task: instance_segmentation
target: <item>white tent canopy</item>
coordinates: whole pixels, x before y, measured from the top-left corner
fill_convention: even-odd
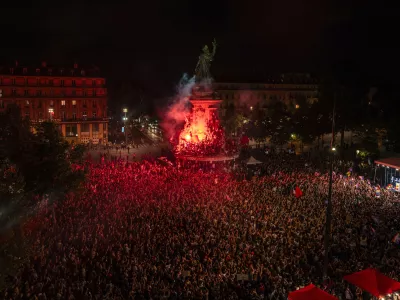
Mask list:
[[[260,164],[263,162],[259,161],[252,156],[248,159],[247,164],[248,165],[253,165]]]

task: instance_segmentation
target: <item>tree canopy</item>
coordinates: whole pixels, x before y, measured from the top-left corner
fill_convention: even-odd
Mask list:
[[[36,124],[32,129],[31,125],[27,119],[22,119],[18,107],[12,105],[7,108],[5,113],[0,117],[0,139],[1,143],[0,154],[0,169],[2,178],[2,182],[0,186],[1,206],[19,210],[26,205],[31,205],[32,196],[41,196],[45,194],[61,194],[76,187],[84,177],[84,172],[74,168],[72,164],[82,160],[83,152],[80,147],[73,146],[67,143],[62,136],[56,123],[52,122],[44,122]]]

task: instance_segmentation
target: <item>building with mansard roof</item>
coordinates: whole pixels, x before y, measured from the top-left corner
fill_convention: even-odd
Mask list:
[[[53,120],[59,124],[60,130],[67,140],[71,142],[101,144],[107,143],[108,139],[107,96],[106,80],[99,73],[99,69],[95,67],[87,68],[82,68],[75,64],[69,67],[55,67],[44,62],[38,67],[23,66],[16,62],[13,66],[0,67],[0,112],[5,110],[9,104],[17,104],[20,108],[22,116],[30,119],[32,123],[41,122],[45,120]]]

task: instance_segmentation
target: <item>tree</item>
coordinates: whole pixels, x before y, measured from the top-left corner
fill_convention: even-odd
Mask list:
[[[304,143],[311,143],[323,133],[325,133],[326,126],[323,126],[324,119],[321,114],[319,108],[319,104],[317,101],[311,102],[305,97],[298,97],[296,100],[297,107],[293,110],[292,122],[294,126],[294,133],[299,140]]]
[[[3,182],[0,189],[2,206],[12,207],[14,212],[20,215],[28,205],[35,204],[31,202],[34,195],[39,197],[45,194],[58,194],[63,193],[70,189],[77,187],[84,177],[84,172],[75,170],[71,162],[77,162],[81,160],[83,153],[72,147],[64,140],[60,133],[56,124],[52,122],[45,122],[35,125],[35,134],[30,130],[29,123],[21,118],[19,110],[15,105],[10,105],[7,109],[0,122],[0,138],[1,142],[0,155],[0,168]]]
[[[23,161],[22,168],[24,173],[28,191],[31,191],[37,194],[52,193],[62,193],[75,187],[80,181],[83,175],[81,171],[77,171],[72,168],[70,157],[72,152],[72,158],[76,161],[81,161],[83,152],[79,150],[73,150],[71,146],[63,138],[57,126],[54,122],[42,122],[35,126],[36,132],[33,136],[29,153],[26,153],[25,159],[27,156],[31,159]]]
[[[267,136],[271,137],[271,142],[276,143],[274,144],[282,145],[288,142],[293,131],[292,116],[287,110],[285,106],[282,102],[276,102],[269,106],[264,123]]]
[[[25,181],[23,176],[19,170],[17,169],[16,165],[11,163],[8,159],[2,159],[0,162],[0,174],[1,178],[0,183],[0,199],[2,200],[0,203],[0,210],[1,212],[5,211],[9,212],[19,205],[24,195],[25,189]]]
[[[226,105],[225,115],[221,118],[222,127],[223,126],[225,130],[225,131],[228,136],[232,135],[234,132],[235,134],[243,127],[245,120],[245,118],[243,114],[236,111],[236,109],[233,103]]]

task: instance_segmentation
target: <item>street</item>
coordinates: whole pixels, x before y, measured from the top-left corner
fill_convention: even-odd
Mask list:
[[[88,150],[88,154],[90,154],[91,158],[96,161],[99,161],[101,155],[105,154],[109,155],[109,158],[119,158],[128,159],[129,162],[136,161],[140,161],[145,155],[156,157],[161,156],[162,150],[168,147],[167,143],[162,143],[158,144],[152,144],[154,145],[147,144],[143,144],[136,148],[130,148],[128,152],[127,148],[123,149],[119,148],[117,151],[116,147],[111,147],[106,150],[104,148],[94,149]]]

